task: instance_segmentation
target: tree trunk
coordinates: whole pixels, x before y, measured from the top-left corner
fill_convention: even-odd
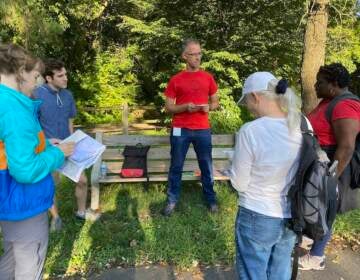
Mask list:
[[[315,0],[310,2],[304,40],[304,46],[301,73],[302,103],[303,112],[307,114],[318,105],[318,101],[314,87],[316,80],[316,75],[319,69],[324,63],[325,58],[326,36],[328,17],[328,10],[329,0]]]

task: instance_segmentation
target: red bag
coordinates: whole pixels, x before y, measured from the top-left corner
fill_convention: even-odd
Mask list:
[[[144,173],[144,170],[142,169],[122,169],[121,172],[121,176],[125,178],[134,178],[143,177]]]

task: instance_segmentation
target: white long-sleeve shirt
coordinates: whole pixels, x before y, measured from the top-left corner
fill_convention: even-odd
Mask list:
[[[290,134],[285,118],[262,117],[242,126],[237,137],[230,175],[232,186],[239,192],[239,204],[243,207],[264,215],[273,217],[286,218],[291,217],[290,205],[287,198],[287,194],[296,173],[299,159],[302,137],[300,129]]]

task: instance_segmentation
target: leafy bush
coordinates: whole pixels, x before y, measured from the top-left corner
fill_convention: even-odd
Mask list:
[[[83,91],[87,92],[87,95],[92,97],[80,103],[84,107],[92,107],[96,108],[111,107],[115,107],[125,103],[132,105],[136,104],[136,98],[140,90],[139,82],[136,74],[134,70],[134,59],[138,50],[136,46],[130,46],[125,48],[117,47],[111,47],[106,51],[97,53],[94,67],[87,72],[79,75],[80,84]],[[117,109],[104,112],[98,111],[94,113],[86,112],[86,110],[79,110],[79,114],[78,121],[88,123],[100,123],[117,122],[121,121],[122,111]]]
[[[230,133],[234,133],[238,131],[242,124],[250,120],[250,115],[248,114],[246,109],[241,108],[237,106],[233,99],[230,95],[231,93],[231,89],[220,89],[218,92],[220,99],[220,109],[216,111],[210,113],[210,118],[212,130],[213,134]]]

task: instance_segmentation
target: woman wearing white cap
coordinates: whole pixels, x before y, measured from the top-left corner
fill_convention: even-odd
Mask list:
[[[238,103],[244,103],[257,119],[242,126],[237,137],[233,161],[230,174],[232,185],[239,193],[239,209],[235,225],[236,241],[236,265],[239,279],[263,280],[267,279],[286,280],[290,279],[291,269],[291,255],[296,239],[295,233],[287,227],[288,218],[291,218],[290,203],[287,199],[287,193],[296,172],[298,164],[302,139],[300,128],[300,122],[301,118],[299,100],[292,90],[288,87],[286,79],[278,80],[269,72],[256,72],[249,76],[245,81],[241,98]]]

